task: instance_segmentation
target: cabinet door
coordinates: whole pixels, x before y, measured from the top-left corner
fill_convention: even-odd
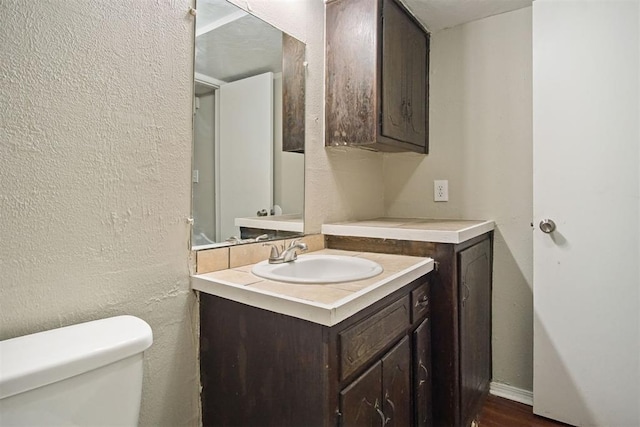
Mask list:
[[[422,31],[400,7],[392,0],[384,0],[382,31],[382,78],[381,87],[382,93],[381,134],[386,137],[405,142],[421,147],[426,147],[426,119],[427,37]]]
[[[379,10],[371,0],[345,0],[326,3],[326,81],[325,85],[326,123],[325,142],[327,146],[348,144],[353,145],[370,144],[376,140],[376,88],[375,69],[377,65],[378,42],[376,25]]]
[[[414,24],[411,21],[404,33],[405,43],[405,59],[407,66],[406,70],[405,97],[407,105],[405,136],[405,141],[424,148],[426,153],[427,139],[427,123],[428,119],[427,108],[426,81],[428,72],[427,62],[428,54],[428,45],[426,35]]]
[[[461,421],[467,426],[479,409],[480,400],[488,390],[491,374],[491,350],[490,346],[491,332],[491,267],[490,240],[485,240],[459,253],[460,313],[460,343]]]
[[[406,92],[406,59],[404,42],[407,23],[407,19],[403,11],[397,6],[393,0],[385,0],[383,7],[382,40],[382,80],[381,84],[382,92],[381,132],[383,136],[402,141],[405,140],[407,107]]]
[[[385,420],[385,427],[403,427],[411,425],[411,394],[410,396],[411,385],[410,342],[407,336],[401,342],[382,358],[383,409]]]
[[[414,372],[414,385],[413,389],[414,393],[415,417],[415,421],[414,425],[418,427],[429,427],[433,425],[432,414],[431,362],[431,347],[430,322],[428,317],[413,332],[414,352],[413,366]]]
[[[382,393],[382,362],[379,361],[347,387],[340,393],[341,425],[351,427],[351,426],[364,427],[374,426],[381,427],[385,425],[385,419],[382,409],[381,399]]]

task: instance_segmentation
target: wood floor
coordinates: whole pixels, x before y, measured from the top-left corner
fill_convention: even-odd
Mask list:
[[[485,400],[478,422],[479,427],[567,427],[567,425],[542,417],[533,414],[531,406],[526,405],[491,395]]]

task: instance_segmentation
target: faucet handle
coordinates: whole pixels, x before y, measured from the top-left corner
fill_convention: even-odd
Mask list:
[[[299,244],[306,246],[301,240],[302,239],[298,238],[291,241],[289,245],[289,248],[293,248],[295,246]]]
[[[269,246],[271,247],[270,251],[270,255],[269,257],[270,259],[274,259],[280,257],[281,253],[278,245],[274,243],[263,243],[262,246]],[[284,245],[281,250],[284,251]]]

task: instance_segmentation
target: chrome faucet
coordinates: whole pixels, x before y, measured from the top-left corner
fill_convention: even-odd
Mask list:
[[[297,260],[297,250],[306,251],[308,248],[306,244],[297,239],[292,241],[288,248],[284,249],[284,244],[279,248],[278,244],[267,243],[263,243],[263,246],[271,246],[271,250],[270,255],[268,261],[271,264],[275,264],[291,262]]]

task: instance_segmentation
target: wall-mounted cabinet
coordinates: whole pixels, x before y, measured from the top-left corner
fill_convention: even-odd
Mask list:
[[[402,6],[394,0],[335,0],[326,4],[326,127],[325,146],[356,146],[381,151],[395,152],[400,151],[428,152],[428,91],[429,35]]]

